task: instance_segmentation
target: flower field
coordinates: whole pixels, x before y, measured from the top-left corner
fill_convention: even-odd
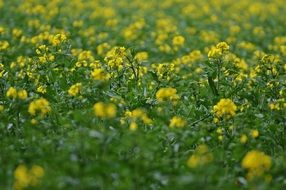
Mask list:
[[[235,189],[282,190],[286,188],[286,0],[240,0],[132,0],[0,0],[0,190],[69,189],[81,190],[92,189],[154,189]]]

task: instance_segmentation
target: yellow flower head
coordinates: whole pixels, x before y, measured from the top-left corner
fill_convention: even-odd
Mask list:
[[[229,51],[229,45],[225,42],[221,42],[219,43],[214,47],[212,47],[210,51],[208,53],[208,58],[216,58],[216,59],[220,58],[224,55]]]
[[[17,190],[21,190],[26,188],[30,186],[35,186],[39,184],[41,179],[44,175],[44,170],[41,166],[35,165],[34,164],[30,170],[24,165],[22,164],[16,168],[14,172],[14,176],[15,180],[13,185],[13,189]]]
[[[228,119],[234,116],[237,109],[237,107],[232,100],[228,99],[221,99],[214,107],[213,105],[213,109],[214,115],[218,118],[224,118]]]
[[[135,123],[137,122],[131,122],[129,128],[131,131],[136,131],[138,127],[139,126]]]
[[[123,67],[123,63],[127,53],[125,47],[114,47],[114,48],[110,50],[107,54],[107,55],[104,59],[107,64],[110,68],[115,68],[122,69]]]
[[[257,138],[259,136],[259,132],[256,128],[255,130],[251,130],[251,135],[253,138]]]
[[[56,34],[56,35],[51,37],[51,42],[53,46],[56,46],[65,41],[66,41],[67,38],[65,34]]]
[[[39,98],[39,99],[32,101],[29,105],[28,111],[30,114],[34,116],[38,112],[42,117],[44,116],[51,111],[51,108],[48,101],[47,100],[43,98]]]
[[[117,110],[115,105],[114,104],[110,104],[101,102],[97,102],[99,103],[96,103],[93,107],[94,112],[97,117],[104,118],[114,118],[116,115]]]
[[[0,52],[2,50],[6,50],[9,46],[9,42],[7,41],[0,41]]]
[[[70,96],[77,96],[79,93],[81,89],[82,84],[81,83],[77,83],[73,85],[69,88],[68,93]]]
[[[162,88],[157,91],[156,95],[156,99],[160,102],[167,100],[173,101],[177,101],[179,99],[179,95],[177,94],[177,90],[174,88],[168,87],[170,88]]]
[[[37,92],[44,94],[47,92],[46,87],[42,86],[40,86],[37,88]]]
[[[18,98],[23,100],[27,99],[27,95],[28,97],[27,92],[26,90],[19,90],[18,93]]]
[[[179,35],[177,36],[175,36],[172,41],[172,44],[175,46],[183,46],[185,42],[185,38],[183,36]]]
[[[105,73],[103,69],[97,68],[99,69],[94,69],[91,73],[91,77],[95,80],[108,80],[110,77],[110,75],[106,73]]]
[[[135,55],[135,59],[137,59],[140,63],[140,61],[144,61],[148,59],[148,53],[146,52],[139,52]]]
[[[17,92],[16,88],[12,87],[11,87],[7,90],[6,95],[9,99],[10,98],[16,99],[17,97]]]
[[[174,116],[170,121],[170,125],[169,125],[171,128],[176,127],[181,128],[185,126],[187,122],[186,121],[186,120],[180,117],[176,116]]]
[[[193,155],[188,159],[187,164],[190,168],[195,168],[201,166],[203,166],[209,163],[213,160],[213,156],[211,152],[209,150],[207,145],[203,144],[197,147]]]
[[[124,114],[129,117],[134,121],[138,119],[142,120],[144,124],[151,124],[152,122],[152,120],[151,120],[143,109],[138,108],[136,109],[135,109],[131,112],[128,111]]]
[[[240,139],[240,143],[245,144],[246,143],[248,139],[247,135],[243,134],[244,135],[241,135]]]
[[[265,173],[264,172],[269,170],[271,166],[271,157],[267,155],[263,152],[256,150],[252,150],[248,152],[244,157],[241,164],[243,168],[247,169],[248,170],[248,174],[247,175],[248,179],[251,179],[257,176],[261,176]]]

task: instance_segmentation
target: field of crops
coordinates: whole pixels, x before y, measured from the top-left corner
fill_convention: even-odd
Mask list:
[[[163,189],[208,189],[249,189],[253,190],[286,189],[286,0],[103,0],[0,0],[0,190],[69,189],[81,190],[92,189],[152,190]]]

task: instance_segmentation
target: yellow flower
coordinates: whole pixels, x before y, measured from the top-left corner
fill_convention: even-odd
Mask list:
[[[269,103],[268,106],[271,110],[280,110],[280,108],[279,103]]]
[[[30,121],[32,125],[34,125],[38,124],[38,121],[35,119],[31,119],[31,121]]]
[[[44,170],[41,166],[35,165],[33,165],[30,171],[31,179],[31,185],[35,185],[34,186],[38,184],[39,183],[39,179],[43,177],[44,175]]]
[[[121,69],[123,68],[123,64],[126,54],[127,54],[126,51],[125,47],[114,47],[114,48],[110,50],[107,54],[107,55],[104,59],[105,63],[106,61],[108,65],[110,68],[116,68]]]
[[[156,99],[160,102],[164,101],[165,100],[177,101],[179,99],[179,95],[177,94],[177,90],[174,88],[170,88],[170,87],[168,88],[162,88],[157,91],[156,95]]]
[[[97,68],[99,69],[94,69],[91,74],[91,77],[95,80],[108,80],[110,76],[108,75],[110,74],[106,74],[103,69]]]
[[[107,49],[110,49],[110,45],[107,43],[101,43],[103,44],[99,44],[96,49],[97,50],[97,54],[102,56],[102,54],[103,56],[105,52],[109,50]]]
[[[186,120],[180,117],[176,116],[174,116],[170,121],[170,125],[169,125],[171,128],[176,127],[181,128],[185,126],[187,122],[186,121]]]
[[[51,37],[51,40],[50,40],[53,46],[56,46],[65,41],[66,41],[67,38],[65,34],[56,34],[56,35]]]
[[[21,36],[22,34],[22,30],[14,28],[12,31],[13,36],[15,36],[17,38]]]
[[[15,181],[14,185],[14,189],[16,190],[20,189],[19,190],[26,188],[29,185],[30,181],[30,176],[29,176],[27,167],[24,165],[19,165],[14,172]]]
[[[42,86],[40,86],[37,88],[37,92],[44,94],[46,93],[46,87]]]
[[[259,135],[259,131],[255,129],[256,130],[251,130],[251,135],[253,138],[257,138]]]
[[[221,49],[215,48],[217,47],[212,47],[210,51],[208,53],[208,58],[220,58],[222,56],[222,52]]]
[[[185,38],[183,36],[179,35],[177,36],[175,36],[172,40],[172,44],[175,46],[183,46],[185,42]]]
[[[138,108],[136,109],[135,109],[131,112],[126,112],[125,114],[133,120],[139,119],[143,121],[143,123],[147,124],[151,124],[152,122],[152,121],[147,115],[144,110],[143,110],[139,108]]]
[[[223,51],[228,51],[229,49],[229,45],[225,42],[221,42],[217,44],[216,47],[217,48],[222,50]]]
[[[26,188],[30,186],[35,186],[40,183],[41,178],[44,176],[44,170],[41,166],[35,165],[34,164],[30,170],[24,165],[22,164],[18,166],[14,172],[14,176],[15,180],[13,185],[13,189],[16,190],[21,190]]]
[[[16,99],[17,97],[17,90],[13,87],[11,87],[7,90],[6,95],[9,99],[10,98]]]
[[[209,150],[207,146],[207,145],[202,144],[197,147],[193,155],[188,159],[187,164],[190,168],[194,168],[198,167],[203,166],[209,163],[213,160],[213,156],[211,152]]]
[[[114,118],[116,115],[117,110],[115,105],[113,104],[109,104],[101,102],[97,102],[99,103],[96,103],[93,107],[94,112],[97,117],[106,118]]]
[[[208,58],[220,58],[224,55],[229,51],[229,45],[225,42],[221,42],[219,43],[214,47],[212,47],[210,51],[208,53]]]
[[[7,49],[9,47],[9,43],[6,41],[0,41],[0,51],[3,50]]]
[[[231,101],[233,100],[227,99],[222,99],[214,106],[213,107],[213,111],[216,117],[219,118],[224,118],[228,119],[234,116],[237,109],[237,106]]]
[[[27,92],[26,90],[19,90],[18,93],[18,98],[23,100],[27,99],[27,95],[28,97]]]
[[[244,135],[241,135],[240,139],[240,143],[245,144],[246,143],[248,139],[247,135],[243,134]]]
[[[270,169],[272,163],[271,162],[271,157],[267,155],[263,152],[256,150],[252,150],[248,152],[244,157],[241,164],[243,168],[247,169],[248,171],[247,178],[250,179],[254,178],[255,177],[261,176],[267,171]]]
[[[51,108],[48,101],[47,100],[43,98],[39,98],[39,99],[32,101],[29,105],[28,111],[31,115],[35,116],[38,111],[40,115],[40,116],[44,116],[51,111]]]
[[[144,61],[148,59],[148,53],[146,52],[138,52],[135,56],[135,60],[136,58],[139,62]]]
[[[69,88],[68,93],[70,96],[77,96],[79,93],[81,89],[82,84],[81,83],[77,83],[73,85]]]
[[[135,123],[137,122],[131,122],[129,128],[131,131],[136,131],[138,127],[139,126]]]

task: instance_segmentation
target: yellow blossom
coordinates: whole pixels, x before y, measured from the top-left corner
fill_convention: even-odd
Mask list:
[[[214,47],[212,47],[210,51],[208,53],[208,58],[220,58],[229,51],[229,45],[225,42],[221,42],[219,43]]]
[[[174,88],[169,87],[167,88],[162,88],[157,91],[156,95],[156,99],[160,102],[167,100],[176,101],[179,99],[179,95],[177,94],[177,90]]]
[[[256,150],[252,150],[248,152],[244,157],[241,164],[243,168],[245,168],[247,171],[248,169],[247,178],[251,180],[252,179],[255,177],[262,176],[265,172],[269,170],[271,166],[271,157],[267,155],[263,152]]]
[[[34,164],[30,170],[24,165],[22,164],[15,169],[14,174],[15,182],[14,180],[13,189],[16,190],[21,190],[26,188],[30,186],[35,186],[39,184],[41,179],[44,175],[44,170],[41,166],[35,165]]]
[[[253,138],[257,138],[259,136],[259,132],[256,128],[255,130],[251,130],[251,135]]]
[[[67,38],[65,34],[57,34],[54,36],[52,36],[51,40],[50,40],[53,46],[56,46],[65,41],[66,41]]]
[[[175,46],[180,46],[184,45],[185,41],[185,38],[183,36],[179,35],[177,36],[175,36],[172,40],[172,44]]]
[[[1,50],[5,50],[9,47],[9,43],[6,41],[0,41],[0,52]]]
[[[37,88],[37,92],[44,94],[45,94],[47,90],[46,91],[46,87],[42,86],[40,86]]]
[[[110,68],[115,68],[122,69],[123,67],[124,60],[126,55],[126,51],[125,47],[114,47],[114,48],[110,50],[107,54],[107,55],[104,59],[105,63],[106,62]]]
[[[131,131],[136,131],[138,127],[139,126],[135,123],[137,122],[131,122],[129,128]]]
[[[139,108],[135,109],[132,112],[128,111],[124,114],[129,117],[134,121],[138,119],[142,120],[143,122],[143,123],[147,124],[151,124],[152,122],[152,121],[147,115],[144,110],[143,110]]]
[[[148,59],[148,53],[146,52],[139,52],[135,55],[135,59],[137,59],[140,63],[140,61],[144,61]]]
[[[116,115],[117,110],[115,105],[110,103],[109,104],[107,103],[99,102],[97,103],[93,106],[93,108],[94,112],[97,117],[106,118],[114,118]]]
[[[73,85],[69,88],[68,93],[70,96],[77,96],[79,93],[81,89],[82,85],[81,83],[77,83]]]
[[[25,100],[26,99],[28,95],[27,96],[27,91],[25,90],[19,90],[17,95],[19,99]]]
[[[188,159],[187,164],[190,168],[195,168],[201,166],[203,166],[209,163],[213,160],[213,156],[211,152],[209,150],[207,145],[203,144],[197,147],[193,155]]]
[[[186,121],[186,120],[180,117],[176,116],[174,116],[170,121],[170,125],[169,125],[171,128],[176,127],[181,128],[185,126],[187,122]]]
[[[38,98],[40,99],[37,99],[33,101],[29,104],[28,112],[32,115],[34,116],[38,112],[42,117],[44,116],[51,111],[51,108],[49,103],[46,99],[42,98]]]
[[[237,109],[237,107],[233,102],[232,100],[228,99],[221,99],[214,107],[213,105],[213,110],[215,117],[220,118],[224,118],[228,119],[234,116]]]
[[[247,135],[243,134],[244,135],[241,135],[240,139],[240,143],[245,144],[246,143],[248,139]]]
[[[17,91],[14,87],[10,87],[6,93],[6,95],[9,99],[10,98],[16,99],[17,97]]]
[[[91,73],[91,77],[95,80],[108,80],[110,77],[110,75],[106,73],[105,73],[103,69],[97,68],[99,69],[94,69]]]

